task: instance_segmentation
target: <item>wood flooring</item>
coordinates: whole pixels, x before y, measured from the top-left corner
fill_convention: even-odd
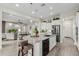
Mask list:
[[[65,38],[63,42],[64,43],[57,43],[57,45],[49,52],[48,56],[79,56],[79,52],[77,48],[74,44],[73,40],[68,38]]]

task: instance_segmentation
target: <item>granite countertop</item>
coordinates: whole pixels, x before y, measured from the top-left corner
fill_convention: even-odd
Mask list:
[[[34,44],[46,39],[50,37],[41,36],[37,37],[33,37],[29,36],[26,38],[28,39],[28,43]]]
[[[54,36],[56,35],[52,35],[48,36],[42,35],[38,37],[33,37],[29,35],[25,37],[26,39],[22,41],[28,40],[28,43],[33,44],[35,44],[41,42],[41,41]]]
[[[28,42],[29,43],[33,44],[41,42],[41,41],[51,37],[56,36],[56,35],[45,36],[41,35],[42,36],[36,37],[27,36]]]

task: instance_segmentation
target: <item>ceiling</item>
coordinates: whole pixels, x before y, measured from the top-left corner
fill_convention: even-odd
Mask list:
[[[50,17],[58,14],[62,14],[73,13],[79,10],[79,4],[77,3],[17,3],[19,4],[15,3],[1,3],[0,6],[5,8],[10,9],[19,13],[25,15],[37,18],[41,18],[46,19],[50,18]]]

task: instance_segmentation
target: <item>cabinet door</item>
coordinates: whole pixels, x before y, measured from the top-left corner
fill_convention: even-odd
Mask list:
[[[56,44],[56,36],[54,36],[50,38],[50,42],[49,45],[50,43],[49,47],[50,46],[49,50],[51,50]]]
[[[53,49],[52,48],[53,42],[53,38],[50,38],[49,45],[50,43],[49,47],[50,45],[49,50]]]
[[[36,43],[34,47],[34,56],[39,56],[40,54],[40,43]]]
[[[42,41],[42,55],[45,56],[49,53],[49,38],[47,39]]]

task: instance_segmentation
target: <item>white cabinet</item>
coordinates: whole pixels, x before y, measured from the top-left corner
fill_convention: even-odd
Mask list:
[[[28,43],[34,44],[33,45],[33,54],[35,56],[41,56],[42,54],[42,40],[39,42],[35,42],[36,39],[31,39],[31,37],[29,41],[28,39]],[[28,56],[31,56],[32,54],[32,52],[31,54],[32,50],[29,50],[28,52]]]
[[[44,45],[43,47],[43,40],[47,40],[45,39],[49,38],[49,44],[48,42],[49,46],[49,52],[56,44],[56,35],[52,35],[51,37],[42,37],[42,36],[37,39],[38,38],[27,38],[31,40],[28,40],[28,44],[29,43],[33,44],[33,55],[36,56],[42,56],[43,54],[41,53],[45,52],[43,50]],[[28,52],[28,56],[31,56],[32,54],[32,50],[29,50]],[[46,46],[47,46],[47,45],[46,44]]]
[[[38,56],[42,55],[41,52],[42,50],[41,49],[42,45],[41,47],[41,42],[37,43],[34,45],[34,56]]]
[[[6,37],[6,39],[13,40],[14,40],[14,33],[5,33]]]
[[[49,42],[49,50],[51,50],[56,44],[56,35],[52,36],[51,35]]]

